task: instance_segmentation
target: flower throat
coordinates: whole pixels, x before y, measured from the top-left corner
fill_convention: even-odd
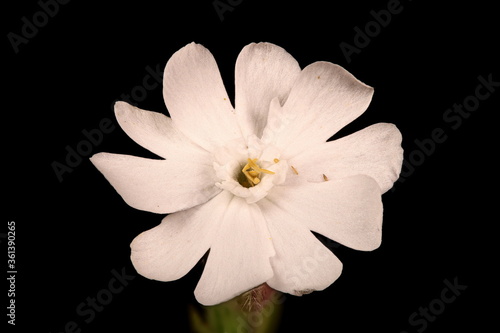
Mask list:
[[[262,173],[271,174],[275,174],[274,172],[269,170],[260,168],[257,163],[258,158],[252,159],[248,158],[247,161],[248,163],[246,164],[238,175],[238,181],[243,187],[248,188],[252,187],[260,183],[260,177]],[[276,158],[274,161],[276,163],[280,161]]]

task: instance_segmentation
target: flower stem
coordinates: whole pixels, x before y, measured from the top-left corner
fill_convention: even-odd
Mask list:
[[[192,305],[189,310],[192,331],[196,333],[274,333],[277,331],[282,310],[282,306],[284,299],[284,295],[268,286],[267,284],[263,284],[228,301],[214,306],[203,306],[201,311],[197,310]]]

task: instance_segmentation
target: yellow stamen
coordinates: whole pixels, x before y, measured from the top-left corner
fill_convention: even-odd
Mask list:
[[[275,158],[274,161],[274,163],[278,163],[280,160],[277,158]]]
[[[328,181],[329,180],[327,176],[324,174],[323,173],[323,177],[324,181]]]
[[[251,170],[253,171],[248,171],[249,174],[253,177],[255,177],[259,175],[259,172],[257,171]]]
[[[248,167],[248,163],[243,169],[242,172],[245,176],[248,181],[248,183],[251,185],[249,186],[254,186],[254,179],[257,177],[252,177],[246,169]]]
[[[252,159],[254,160],[248,159],[248,164],[246,165],[250,165],[251,169],[255,170],[253,171],[261,172],[269,174],[275,174],[275,173],[269,170],[260,168],[256,163],[257,161],[257,159]]]
[[[299,174],[295,167],[293,166],[291,166],[292,169],[295,174],[298,175]]]
[[[275,174],[275,173],[269,170],[260,168],[257,164],[257,159],[253,159],[248,158],[247,161],[248,163],[243,167],[242,172],[245,176],[249,183],[251,187],[260,183],[260,179],[259,177],[261,173],[271,174]]]

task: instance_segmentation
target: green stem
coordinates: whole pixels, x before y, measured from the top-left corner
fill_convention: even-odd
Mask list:
[[[192,332],[199,333],[275,333],[278,328],[281,315],[284,296],[279,292],[270,288],[267,284],[263,284],[229,301],[213,306],[203,306],[200,312],[192,305],[189,310]]]

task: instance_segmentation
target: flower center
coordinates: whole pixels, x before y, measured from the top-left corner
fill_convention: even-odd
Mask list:
[[[252,204],[264,198],[274,186],[284,183],[289,168],[286,160],[279,159],[281,154],[278,149],[271,145],[262,143],[261,140],[254,136],[249,136],[246,141],[239,139],[231,141],[215,150],[213,163],[216,179],[215,185],[221,189],[228,191],[238,197],[245,199],[247,203]]]
[[[260,177],[262,173],[274,175],[275,172],[265,169],[261,168],[257,163],[258,158],[252,159],[248,158],[247,160],[248,162],[243,168],[238,176],[238,180],[239,184],[246,188],[252,187],[260,183]],[[280,160],[275,159],[275,164]]]

